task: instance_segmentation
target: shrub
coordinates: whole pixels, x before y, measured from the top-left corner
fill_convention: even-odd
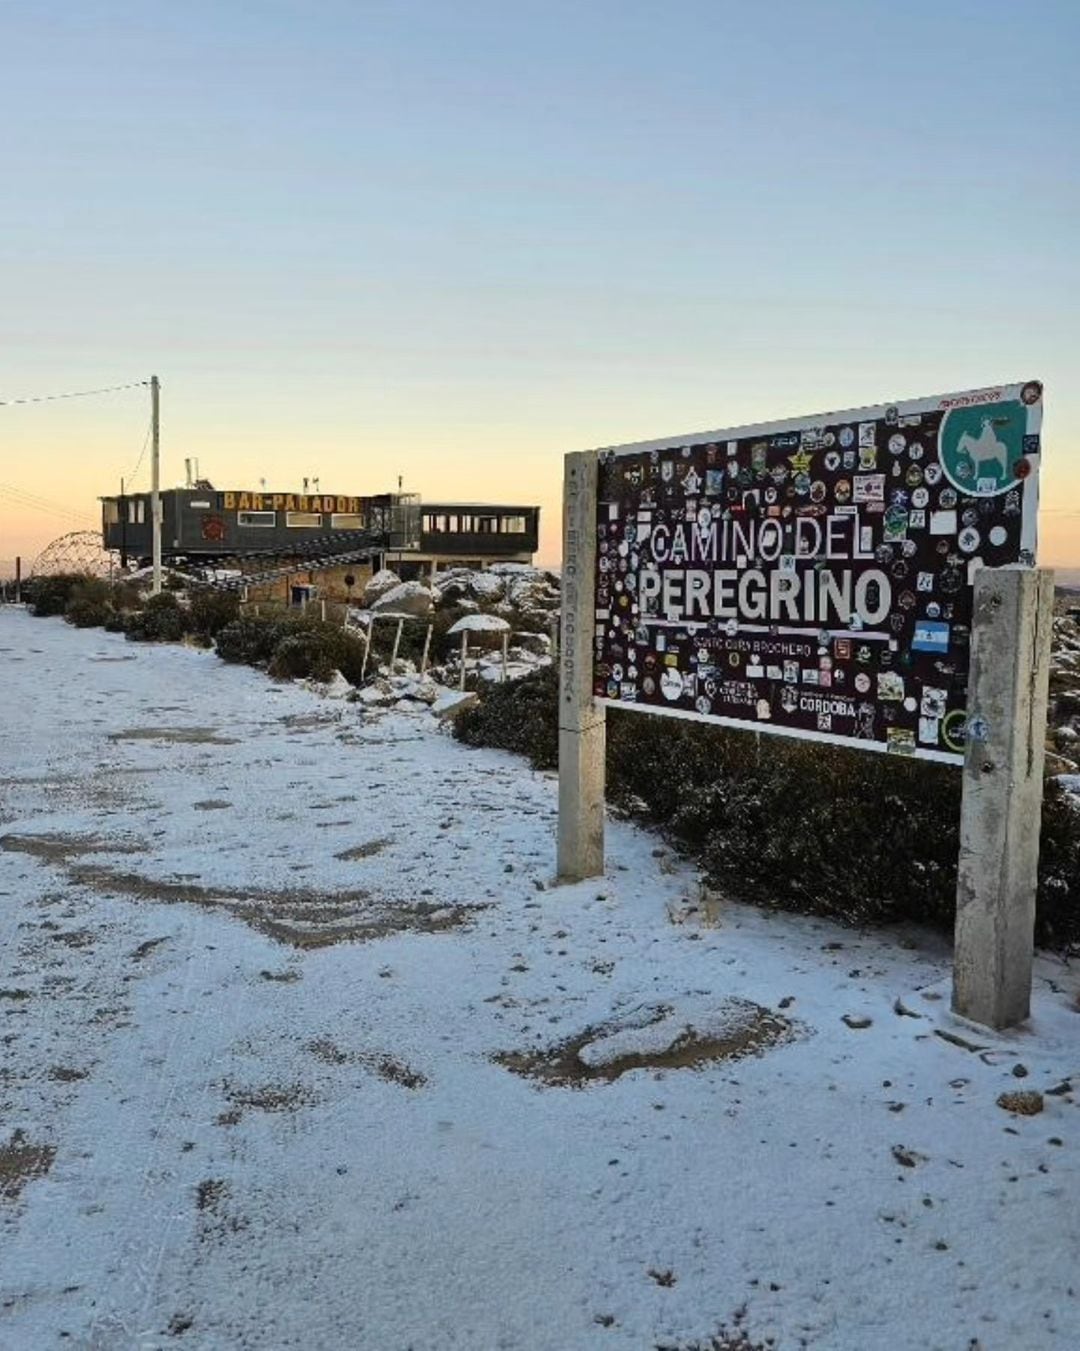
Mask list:
[[[218,655],[227,662],[256,666],[269,661],[279,637],[279,626],[276,622],[251,616],[241,616],[225,625],[216,635],[215,646]]]
[[[180,605],[175,594],[169,591],[163,591],[157,595],[149,597],[143,609],[133,616],[126,630],[128,639],[136,641],[180,641],[188,627],[188,615]]]
[[[459,714],[453,724],[455,737],[472,746],[487,746],[511,751],[526,756],[536,768],[546,769],[556,767],[558,760],[557,700],[557,674],[553,666],[543,667],[516,681],[494,684],[484,692],[479,702]]]
[[[239,596],[234,592],[201,589],[192,593],[189,609],[191,632],[208,639],[215,638],[220,631],[239,617]]]
[[[81,628],[102,626],[112,611],[110,601],[111,588],[109,583],[101,579],[88,577],[76,583],[71,589],[70,596],[65,609],[65,617],[68,623]]]
[[[961,781],[956,767],[610,709],[607,721],[607,786],[609,802],[663,829],[674,843],[699,859],[707,879],[739,899],[829,917],[845,923],[880,923],[904,919],[951,929],[954,921]],[[525,754],[538,769],[557,765],[557,673],[549,667],[515,682],[494,685],[454,721],[454,734],[466,744],[492,746]],[[1080,942],[1080,806],[1051,779],[1044,792],[1036,931],[1038,943],[1061,949]]]
[[[261,618],[242,616],[222,628],[217,634],[215,647],[222,660],[256,666],[266,665],[271,675],[281,678],[310,677],[327,680],[336,668],[354,685],[360,684],[364,653],[364,642],[334,625],[303,617]]]
[[[277,678],[310,678],[325,682],[330,680],[335,670],[339,670],[348,681],[356,686],[360,683],[364,652],[364,642],[329,624],[315,623],[281,637],[268,664],[268,673]]]
[[[64,614],[75,587],[83,583],[93,580],[88,574],[68,573],[30,578],[26,586],[27,599],[30,611],[35,616],[44,617]]]

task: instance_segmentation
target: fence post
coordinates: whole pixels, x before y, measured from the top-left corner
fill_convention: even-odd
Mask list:
[[[596,451],[567,454],[564,462],[563,549],[559,675],[559,805],[557,851],[557,875],[560,881],[572,882],[604,874],[605,712],[594,700],[592,671],[595,621],[595,579],[597,524],[598,457]]]
[[[1054,582],[1048,569],[980,569],[975,576],[966,745],[963,778],[952,1005],[955,1013],[996,1030],[1012,1026],[1029,1017],[1032,980],[1034,915],[1038,865]]]

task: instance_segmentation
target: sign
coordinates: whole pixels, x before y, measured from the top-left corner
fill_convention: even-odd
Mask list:
[[[607,704],[953,762],[963,761],[974,571],[981,567],[1034,566],[1043,386],[1033,382],[607,449],[599,452],[593,694]]]
[[[250,493],[246,492],[222,492],[217,494],[219,509],[227,511],[241,510],[270,511],[284,510],[289,512],[356,514],[360,512],[362,499],[354,496],[349,497],[328,495]]]

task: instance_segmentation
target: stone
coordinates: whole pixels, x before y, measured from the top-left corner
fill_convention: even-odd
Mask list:
[[[1031,1116],[1041,1113],[1044,1109],[1044,1099],[1042,1093],[1032,1090],[1021,1090],[1017,1091],[1002,1092],[997,1099],[997,1105],[1005,1110],[1018,1115]]]

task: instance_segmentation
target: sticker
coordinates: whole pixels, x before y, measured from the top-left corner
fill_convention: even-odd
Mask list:
[[[1005,527],[999,525],[992,527],[988,536],[990,544],[999,547],[1006,543],[1008,536],[1008,532]]]
[[[683,691],[683,685],[682,678],[677,671],[669,668],[662,673],[660,684],[661,690],[665,698],[671,702],[674,702],[681,698]]]
[[[937,745],[939,740],[940,721],[936,718],[930,717],[920,717],[918,725],[918,739],[922,744]]]
[[[877,694],[880,701],[901,701],[904,697],[904,678],[894,672],[888,671],[882,671],[877,674]]]
[[[905,755],[913,755],[916,750],[916,743],[914,731],[908,728],[889,727],[886,732],[886,748],[889,753]]]
[[[954,486],[969,495],[996,496],[1014,485],[1016,467],[1023,456],[1023,443],[1027,428],[1026,406],[1019,399],[999,402],[949,410],[942,421],[938,436],[938,453],[945,475]]]
[[[920,710],[923,717],[939,719],[945,716],[947,704],[947,690],[930,686],[923,686]]]
[[[963,753],[966,742],[966,711],[961,709],[954,709],[945,716],[941,724],[941,739],[949,750],[958,753]]]
[[[918,651],[942,654],[948,652],[951,626],[947,623],[930,620],[917,620],[911,645],[912,651]]]
[[[960,532],[958,539],[959,546],[964,553],[972,553],[979,545],[981,536],[978,531],[972,527],[968,527]]]
[[[958,528],[957,514],[955,510],[938,510],[930,512],[930,534],[938,536],[955,535]]]

